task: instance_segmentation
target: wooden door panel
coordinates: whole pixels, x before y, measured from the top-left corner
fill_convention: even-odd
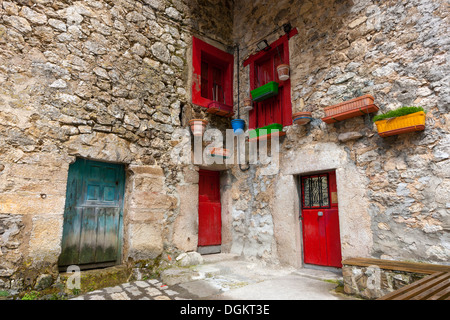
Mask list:
[[[325,220],[327,255],[327,265],[335,267],[342,267],[341,261],[342,261],[341,253],[340,236],[339,224],[338,209],[330,209],[326,211],[324,222]]]
[[[329,173],[309,176],[301,178],[302,188],[301,187],[302,219],[303,245],[304,263],[311,264],[326,266],[342,267],[341,260],[341,252],[338,207],[337,202],[332,201],[330,198],[333,193],[337,194],[335,174],[333,171]],[[338,197],[334,194],[333,199]]]
[[[199,183],[199,212],[198,246],[215,246],[221,244],[221,213],[220,190],[220,173],[217,172],[201,170],[199,173],[200,174]]]
[[[64,219],[62,251],[59,261],[60,266],[75,264],[85,265],[115,261],[119,259],[123,208],[123,200],[125,176],[123,165],[103,163],[83,159],[79,159],[69,167],[69,174]]]
[[[220,212],[221,210],[220,203],[216,203],[200,202],[199,205],[199,246],[204,246],[221,245],[221,219]]]

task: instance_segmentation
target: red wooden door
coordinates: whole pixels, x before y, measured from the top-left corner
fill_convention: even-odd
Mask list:
[[[199,172],[199,221],[198,242],[198,246],[214,246],[221,245],[221,215],[220,192],[220,172],[201,170]]]
[[[301,177],[302,228],[303,232],[303,245],[304,263],[326,266],[338,267],[342,267],[341,260],[342,260],[341,253],[339,223],[336,178],[335,172],[325,173]]]

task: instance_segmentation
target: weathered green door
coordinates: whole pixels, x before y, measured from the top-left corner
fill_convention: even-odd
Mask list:
[[[122,232],[123,204],[125,173],[123,165],[99,162],[83,159],[78,159],[69,168],[63,229],[62,250],[59,260],[59,266],[77,265],[81,268],[88,268],[99,266],[113,265],[120,261]]]

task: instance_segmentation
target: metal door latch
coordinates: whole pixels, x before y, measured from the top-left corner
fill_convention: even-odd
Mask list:
[[[319,217],[322,217],[323,216],[323,212],[319,211],[318,214]]]

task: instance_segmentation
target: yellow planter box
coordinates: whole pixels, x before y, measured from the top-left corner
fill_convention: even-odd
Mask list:
[[[377,126],[378,132],[381,137],[385,137],[405,133],[417,131],[423,131],[425,128],[425,121],[426,117],[425,112],[421,111],[407,115],[383,120],[376,121],[375,123]]]

